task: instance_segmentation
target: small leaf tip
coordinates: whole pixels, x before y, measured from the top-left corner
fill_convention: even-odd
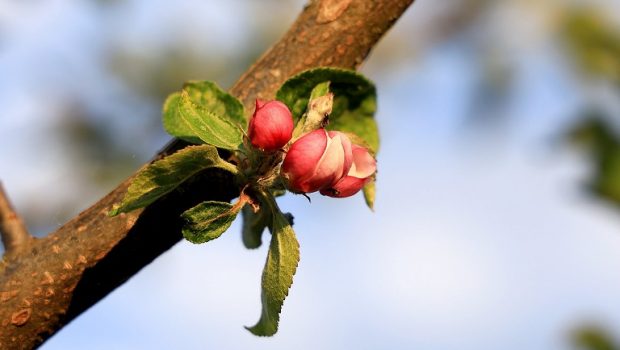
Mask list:
[[[246,326],[243,327],[255,336],[266,337],[271,337],[277,333],[277,328],[272,331],[270,330],[268,331],[262,327],[261,326],[260,328],[258,324],[252,327]]]

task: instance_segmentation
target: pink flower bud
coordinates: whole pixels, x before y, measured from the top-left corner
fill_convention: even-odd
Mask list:
[[[353,161],[347,175],[342,178],[329,188],[322,189],[320,193],[327,196],[340,198],[352,196],[365,186],[367,183],[371,181],[373,175],[376,171],[376,161],[366,148],[356,145],[352,145],[352,153]]]
[[[265,101],[256,99],[256,109],[249,123],[248,132],[248,136],[252,145],[257,148],[267,151],[274,151],[279,149],[288,143],[292,136],[294,126],[291,113],[285,104],[279,101]]]
[[[303,136],[294,143],[286,155],[282,165],[282,174],[286,180],[289,190],[298,193],[305,193],[314,192],[325,188],[329,188],[349,172],[352,162],[352,153],[350,140],[345,134],[335,131],[328,132],[323,129],[318,129]]]

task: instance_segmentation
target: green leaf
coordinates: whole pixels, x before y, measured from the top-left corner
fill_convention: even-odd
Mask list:
[[[244,203],[240,202],[234,205],[225,202],[213,201],[206,201],[184,212],[181,216],[186,222],[182,230],[183,236],[189,241],[193,243],[204,243],[217,238],[228,229],[236,217]]]
[[[366,184],[363,188],[363,193],[365,201],[367,205],[370,209],[374,211],[375,193],[375,180],[372,180],[372,181]]]
[[[132,181],[121,203],[114,206],[109,215],[114,216],[122,212],[128,212],[148,205],[173,190],[185,181],[199,172],[209,168],[218,168],[234,174],[238,173],[236,167],[220,158],[215,147],[207,145],[187,147],[175,153],[148,165],[139,172]]]
[[[180,101],[178,105],[178,113],[180,118],[191,131],[205,143],[224,149],[236,150],[242,142],[243,134],[240,127],[234,125],[230,122],[207,110],[191,101],[188,93],[185,90],[181,92]]]
[[[263,336],[270,336],[275,334],[278,328],[279,316],[284,301],[292,284],[294,275],[299,261],[299,244],[292,228],[285,216],[274,206],[272,215],[273,219],[271,230],[272,236],[268,254],[262,277],[262,291],[261,295],[262,305],[262,311],[260,319],[256,325],[252,327],[246,327],[249,331],[256,335]]]
[[[377,125],[374,119],[374,115],[376,108],[375,96],[373,93],[372,97],[367,98],[355,105],[358,101],[351,100],[347,97],[335,97],[332,113],[330,116],[330,122],[326,129],[353,133],[357,135],[367,143],[373,153],[377,153],[379,146],[379,138]]]
[[[242,130],[246,123],[242,103],[235,98],[222,90],[213,83],[205,81],[205,82],[187,82],[182,91],[169,96],[165,102],[163,112],[163,124],[166,131],[172,135],[193,143],[200,143],[205,142],[221,148],[232,149],[237,149],[242,140]]]
[[[296,122],[303,114],[307,108],[310,97],[317,85],[330,82],[329,88],[334,94],[334,101],[328,129],[354,133],[364,140],[370,146],[372,151],[377,152],[379,145],[378,129],[374,117],[376,106],[376,90],[374,84],[357,72],[343,69],[323,67],[305,71],[287,80],[277,92],[276,98],[286,104],[291,110]]]
[[[236,125],[244,126],[247,122],[244,111],[243,104],[236,98],[220,88],[217,84],[209,81],[190,81],[185,83],[183,90],[187,91],[192,101],[214,114]]]
[[[247,206],[242,209],[243,220],[242,237],[244,246],[249,249],[254,249],[260,247],[262,243],[262,236],[263,232],[268,225],[268,222],[270,218],[269,211],[262,209],[255,214],[251,207]]]
[[[163,110],[163,128],[171,135],[179,138],[193,144],[202,144],[203,142],[187,125],[185,121],[181,117],[179,111],[179,107],[181,99],[181,92],[177,92],[168,96],[168,97],[164,103]]]
[[[312,89],[309,100],[311,100],[327,95],[329,92],[330,81],[325,81],[325,82],[318,84]]]

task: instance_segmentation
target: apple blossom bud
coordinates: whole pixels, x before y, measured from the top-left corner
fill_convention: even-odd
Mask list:
[[[356,145],[352,145],[352,153],[353,161],[347,175],[342,178],[329,188],[322,189],[320,193],[327,196],[340,198],[352,196],[365,186],[369,182],[371,181],[373,175],[376,171],[376,161],[366,148]]]
[[[294,125],[291,113],[285,104],[279,101],[265,101],[256,99],[256,109],[249,123],[248,132],[248,136],[252,145],[257,148],[267,151],[274,151],[279,149],[286,145],[291,140]]]
[[[345,134],[335,131],[328,132],[323,129],[318,129],[303,136],[294,142],[286,155],[282,165],[282,174],[287,182],[287,186],[292,192],[301,193],[315,192],[325,188],[329,188],[349,172],[352,162],[351,142]]]

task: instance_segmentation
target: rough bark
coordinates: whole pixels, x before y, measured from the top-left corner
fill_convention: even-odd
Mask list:
[[[26,349],[35,348],[77,316],[124,282],[181,239],[179,214],[201,201],[208,199],[229,201],[239,193],[225,173],[207,172],[145,209],[111,218],[106,215],[112,205],[121,200],[131,179],[126,180],[106,196],[45,238],[30,241],[20,249],[20,254],[5,256],[0,266],[0,349]],[[404,12],[414,0],[316,0],[307,5],[284,37],[263,55],[239,80],[229,92],[241,99],[249,111],[256,97],[272,98],[277,88],[290,76],[305,69],[318,66],[357,68],[380,38]],[[175,151],[185,145],[176,139],[158,153],[157,158]]]

